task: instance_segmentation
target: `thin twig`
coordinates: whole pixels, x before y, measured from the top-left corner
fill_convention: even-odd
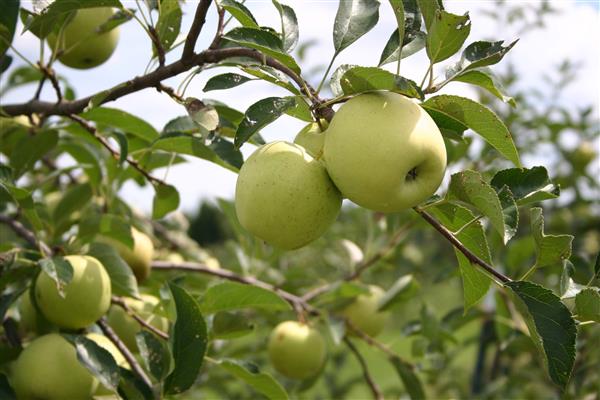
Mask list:
[[[117,305],[125,310],[127,314],[131,316],[134,319],[142,326],[155,334],[165,340],[169,340],[169,335],[161,330],[151,325],[138,315],[129,307],[123,298],[116,296],[112,296],[111,303]]]
[[[183,97],[176,93],[175,89],[172,88],[161,83],[156,84],[156,88],[159,92],[163,92],[167,94],[172,98],[178,102],[180,103],[184,103],[184,101],[185,101]]]
[[[380,389],[372,377],[368,369],[367,363],[356,347],[346,335],[343,340],[347,346],[354,355],[360,365],[362,369],[364,378],[367,383],[373,394],[374,399],[379,400],[383,400],[384,398],[382,393]]]
[[[494,277],[503,284],[513,281],[511,279],[498,271],[492,266],[480,258],[464,246],[454,235],[427,212],[415,206],[414,210],[426,221],[440,233],[457,249],[470,261],[472,265],[477,265]]]
[[[200,0],[195,13],[194,19],[187,36],[182,55],[181,60],[186,61],[191,59],[194,53],[194,49],[199,35],[205,22],[208,9],[211,3],[211,0]]]
[[[224,29],[224,20],[225,10],[217,5],[218,11],[218,18],[217,29],[214,37],[210,45],[209,44],[209,49],[217,49],[221,41]]]
[[[37,239],[34,233],[28,229],[20,222],[14,218],[10,217],[7,215],[0,214],[0,222],[5,224],[9,226],[14,232],[25,240],[34,247],[39,248],[43,255],[47,257],[52,255],[52,251],[48,245],[41,241]]]
[[[149,35],[151,39],[157,54],[159,63],[159,66],[163,67],[165,64],[165,51],[163,47],[158,34],[156,30],[153,26],[149,25],[148,28]]]
[[[111,341],[118,349],[124,357],[130,366],[134,373],[138,375],[146,385],[150,388],[152,388],[152,383],[150,379],[138,362],[136,360],[134,356],[131,352],[118,336],[107,323],[105,316],[96,322],[100,328],[103,332]]]

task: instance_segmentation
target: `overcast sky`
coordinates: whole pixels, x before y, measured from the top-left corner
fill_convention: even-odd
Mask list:
[[[469,11],[472,21],[471,34],[466,44],[476,40],[504,40],[508,42],[520,37],[522,41],[505,57],[513,63],[530,87],[542,82],[541,77],[566,58],[582,64],[577,82],[566,92],[560,102],[574,107],[595,104],[597,117],[600,103],[600,9],[598,0],[586,1],[557,0],[550,3],[562,11],[547,18],[545,28],[521,35],[497,24],[483,15],[482,10],[493,9],[495,1],[445,0],[447,11],[460,14]],[[56,71],[68,77],[80,96],[89,95],[143,73],[151,53],[150,43],[139,25],[132,21],[121,27],[121,36],[117,50],[108,62],[97,68],[85,71],[75,70],[56,63]],[[189,163],[172,167],[167,176],[167,181],[177,187],[181,195],[181,210],[193,211],[201,198],[233,197],[236,174],[210,163],[189,156]],[[301,67],[305,72],[327,63],[333,52],[332,28],[338,2],[331,0],[289,0],[284,3],[294,6],[300,25],[300,43],[315,40],[318,44],[311,49]],[[381,1],[379,25],[339,55],[333,67],[347,63],[376,67],[382,50],[396,23],[387,1]],[[203,94],[202,89],[210,76],[227,71],[223,69],[218,71],[210,71],[195,78],[186,92],[187,96],[217,99],[243,111],[251,104],[264,97],[289,95],[284,90],[264,82],[251,82],[227,91],[216,91]],[[165,95],[148,89],[120,99],[106,105],[123,109],[147,120],[160,130],[169,120],[185,114],[185,110]],[[291,141],[303,123],[290,117],[282,117],[262,131],[267,140],[283,139]],[[280,27],[279,15],[270,0],[256,1],[248,0],[246,4],[262,26]],[[145,210],[151,209],[153,189],[141,189],[132,183],[126,185],[122,193],[127,201]],[[402,75],[420,82],[427,65],[426,54],[422,52],[402,61]],[[13,45],[28,58],[34,61],[39,53],[39,42],[33,35],[26,33],[15,38]],[[216,12],[212,6],[197,45],[196,50],[206,49],[215,32]],[[11,92],[1,100],[4,103],[28,100],[34,87],[29,86]],[[197,1],[189,0],[185,2],[182,32],[188,31]],[[473,92],[462,83],[454,83],[446,86],[445,92],[473,97]],[[169,85],[176,87],[186,74],[167,81]],[[43,97],[53,99],[53,94],[47,84]],[[167,56],[167,61],[177,59],[181,50]],[[246,157],[253,151],[252,146],[246,145],[243,150]],[[133,2],[121,0],[126,7],[135,8]],[[441,63],[437,70],[440,75],[447,63]],[[535,1],[519,1],[536,5]],[[316,87],[319,79],[310,82]],[[158,176],[165,176],[163,170]]]

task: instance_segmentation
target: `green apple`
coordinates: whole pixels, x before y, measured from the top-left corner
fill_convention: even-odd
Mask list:
[[[437,189],[442,181],[446,164],[446,150],[442,136],[437,126],[424,109],[411,100],[397,93],[385,92],[372,92],[356,96],[340,107],[325,134],[324,157],[327,170],[331,178],[343,195],[360,206],[382,212],[395,212],[418,205],[432,195]]]
[[[64,288],[64,298],[58,291],[56,282],[45,273],[40,273],[36,281],[35,290],[36,302],[44,316],[51,322],[63,328],[72,329],[81,329],[95,322],[108,311],[111,300],[111,282],[108,274],[101,263],[96,259],[90,256],[72,255],[64,258],[71,264],[73,271],[73,278]]]
[[[113,245],[125,262],[129,265],[137,279],[138,282],[141,282],[149,276],[151,269],[151,263],[154,256],[154,246],[152,241],[149,236],[133,227],[131,229],[131,233],[134,243],[133,249],[118,241],[111,238],[99,238],[98,240],[111,245]]]
[[[56,330],[56,327],[51,324],[41,313],[37,311],[34,305],[32,304],[29,291],[26,291],[20,298],[18,306],[20,317],[19,327],[23,335],[30,333],[44,334]]]
[[[268,352],[271,363],[276,370],[287,377],[295,379],[304,379],[309,378],[317,374],[321,369],[324,363],[326,354],[325,342],[320,333],[307,325],[294,321],[286,321],[281,323],[272,331],[268,345]]]
[[[305,126],[296,136],[294,140],[294,143],[304,147],[309,154],[316,159],[320,159],[323,153],[323,148],[325,140],[325,135],[321,129],[320,125],[316,121]]]
[[[582,141],[579,145],[575,150],[571,152],[568,156],[576,170],[584,170],[590,162],[592,162],[598,155],[596,150],[591,142],[587,141]]]
[[[142,330],[141,325],[120,306],[113,305],[110,310],[108,316],[108,323],[129,349],[134,352],[139,352],[136,340],[136,334]],[[168,319],[159,315],[155,314],[155,310],[159,303],[159,299],[151,295],[141,294],[141,300],[130,298],[125,298],[125,302],[132,311],[150,325],[164,332],[168,332],[169,327],[169,323]]]
[[[281,141],[260,146],[248,159],[241,168],[237,181],[235,199],[236,212],[241,225],[257,237],[277,247],[289,250],[301,247],[320,237],[335,220],[341,207],[341,195],[330,179],[323,165],[307,153],[302,146]]]
[[[15,391],[18,399],[63,400],[67,399],[78,400],[90,399],[97,386],[98,382],[84,366],[78,361],[75,348],[65,339],[58,334],[53,333],[42,336],[34,340],[23,350],[14,364],[10,378],[11,385]]]
[[[353,302],[342,311],[342,315],[355,327],[361,331],[372,337],[377,336],[383,329],[389,318],[389,312],[377,312],[379,303],[385,292],[380,287],[369,285],[369,294],[362,294],[356,297]]]
[[[58,58],[64,65],[78,69],[87,69],[95,67],[103,63],[110,58],[116,47],[119,37],[119,27],[115,28],[99,35],[98,28],[109,20],[113,15],[113,10],[110,8],[88,8],[78,10],[75,15],[67,24],[58,35],[54,33],[48,35],[47,40],[49,45],[53,51],[61,51],[62,53]],[[60,37],[60,43],[56,42]]]
[[[85,336],[89,339],[93,341],[101,347],[109,352],[113,357],[117,365],[126,369],[130,369],[129,365],[123,355],[114,344],[112,341],[105,336],[97,333],[89,333]],[[93,396],[105,396],[114,394],[115,393],[101,384],[98,384],[97,388]]]

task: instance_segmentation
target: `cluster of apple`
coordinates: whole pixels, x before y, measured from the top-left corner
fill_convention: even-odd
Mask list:
[[[63,258],[71,265],[73,273],[71,281],[59,290],[56,282],[45,272],[40,273],[32,286],[31,293],[27,291],[19,300],[20,328],[24,336],[39,335],[28,344],[11,367],[10,376],[11,385],[19,398],[68,399],[89,398],[93,395],[105,395],[112,394],[78,361],[75,348],[59,331],[76,331],[89,327],[106,314],[108,323],[124,344],[134,353],[139,352],[135,336],[141,329],[141,325],[121,307],[111,305],[112,291],[110,277],[101,262],[93,257],[85,255],[71,255]],[[132,227],[133,249],[109,238],[98,238],[102,242],[113,245],[131,268],[139,282],[149,276],[154,247],[149,237]],[[156,313],[159,301],[155,296],[141,295],[141,299],[125,299],[127,306],[147,323],[163,331],[168,331],[169,321]],[[118,365],[129,368],[122,354],[108,338],[98,333],[88,333],[86,337],[111,353]]]

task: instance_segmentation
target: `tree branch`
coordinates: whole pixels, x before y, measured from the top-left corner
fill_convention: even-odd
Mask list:
[[[224,279],[262,288],[276,293],[293,306],[296,311],[298,307],[312,314],[317,314],[320,312],[314,308],[301,298],[293,294],[278,288],[275,286],[250,276],[241,276],[225,269],[212,269],[203,264],[190,262],[175,263],[166,261],[152,261],[152,269],[159,270],[177,270],[193,272],[216,276]]]
[[[148,323],[142,318],[138,315],[128,306],[123,298],[116,296],[112,296],[111,300],[112,304],[117,305],[125,310],[127,314],[131,316],[134,319],[143,327],[165,340],[169,340],[169,335]]]
[[[103,332],[119,350],[122,354],[130,366],[134,373],[136,373],[149,388],[152,388],[152,383],[150,379],[140,365],[136,360],[135,357],[127,347],[120,339],[118,336],[107,323],[105,317],[103,317],[97,321],[97,324]]]
[[[224,29],[224,20],[225,10],[217,5],[218,9],[218,18],[217,29],[214,37],[213,40],[209,46],[209,49],[214,49],[218,48],[219,44],[220,44]]]
[[[494,267],[490,265],[476,255],[464,246],[454,235],[427,212],[417,207],[413,208],[417,213],[440,233],[474,265],[478,266],[494,277],[503,284],[513,281],[511,279],[498,271],[494,269]]]
[[[148,31],[154,47],[156,49],[156,53],[158,57],[159,62],[159,66],[161,67],[165,65],[165,51],[160,41],[160,39],[156,30],[153,26],[148,26]]]
[[[373,394],[374,399],[379,400],[383,400],[384,398],[382,393],[380,389],[370,374],[368,367],[365,360],[356,347],[351,341],[348,337],[344,337],[344,341],[347,346],[352,352],[359,363],[362,369],[364,378],[367,383]]]
[[[205,22],[208,9],[211,3],[211,0],[200,0],[195,13],[194,19],[189,31],[185,42],[181,60],[186,61],[191,59],[194,53],[194,49],[199,35]]]
[[[14,232],[33,246],[37,248],[41,251],[44,256],[51,256],[53,252],[48,245],[41,241],[37,239],[34,233],[28,229],[20,222],[14,218],[10,217],[7,215],[0,214],[0,223],[3,223],[9,226]]]

